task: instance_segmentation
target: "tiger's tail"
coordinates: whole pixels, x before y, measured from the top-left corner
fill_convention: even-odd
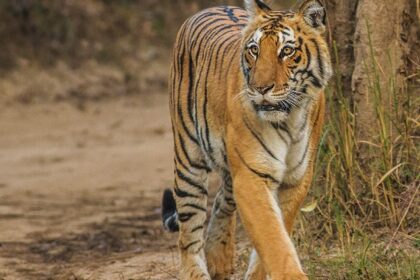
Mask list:
[[[163,194],[162,203],[162,219],[163,225],[166,230],[171,232],[175,232],[179,231],[178,216],[178,214],[176,206],[176,202],[173,195],[172,191],[170,189],[166,189]]]

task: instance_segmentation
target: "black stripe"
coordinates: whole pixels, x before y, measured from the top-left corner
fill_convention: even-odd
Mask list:
[[[192,203],[187,203],[182,205],[181,204],[180,208],[187,207],[189,207],[199,210],[206,212],[207,211],[206,208],[200,206]]]
[[[233,198],[225,197],[225,200],[227,204],[231,206],[235,206],[236,208],[236,203],[234,199]]]
[[[225,139],[222,139],[223,147],[222,154],[225,165],[228,166],[227,148],[226,146]]]
[[[212,41],[211,47],[209,47],[206,51],[208,52],[209,50],[212,51],[214,46],[217,44],[223,44],[218,41],[226,35],[235,31],[236,30],[232,29],[234,27],[238,25],[220,25],[211,30],[209,30],[209,32],[205,34],[209,36],[206,37],[206,41],[209,42],[215,37],[218,35],[219,35],[219,37]],[[224,31],[227,30],[227,31],[222,34],[219,34]],[[226,38],[228,39],[232,38],[230,37]]]
[[[280,132],[278,128],[275,123],[272,123],[272,126],[278,135],[284,143],[288,144],[288,142]]]
[[[204,24],[208,23],[212,20],[214,20],[210,23],[210,25],[213,23],[218,21],[225,20],[223,17],[223,13],[210,12],[204,14],[197,17],[197,19],[193,21],[190,25],[193,29],[193,33],[191,34],[191,38],[194,38],[199,37],[201,31],[205,30],[208,25],[203,26]],[[215,19],[217,20],[215,22],[214,19]]]
[[[297,45],[295,49],[298,50],[302,50],[303,41],[302,37],[298,37],[298,41],[299,45],[298,47]]]
[[[177,66],[175,70],[175,75],[181,75],[179,76],[181,77],[174,81],[174,86],[173,90],[175,90],[175,82],[179,80],[178,91],[179,93],[180,91],[183,78],[183,60],[185,53],[185,33],[187,30],[187,26],[183,25],[178,35],[176,47],[175,49],[177,53],[176,60],[174,56],[174,65]],[[182,50],[180,55],[180,50]],[[175,61],[177,62],[176,64]]]
[[[232,185],[230,184],[225,184],[224,187],[225,191],[229,193],[232,193],[233,192]]]
[[[229,43],[234,40],[236,40],[237,39],[233,36],[230,36],[226,38],[221,42],[220,43],[218,49],[216,51],[216,59],[215,57],[216,64],[217,66],[218,59],[219,61],[219,56],[221,48],[224,47],[225,43],[229,42]],[[221,61],[223,62],[225,54],[227,48],[224,48],[224,50],[222,54]],[[214,68],[214,72],[215,74],[217,70],[218,71],[220,72],[220,68],[219,70],[217,67]]]
[[[271,8],[265,4],[262,0],[255,0],[255,2],[258,6],[258,7],[266,12],[272,11],[271,10]]]
[[[280,182],[278,181],[270,175],[262,172],[260,172],[254,169],[247,164],[240,154],[236,148],[235,147],[235,151],[238,155],[240,159],[243,163],[251,172],[264,179],[268,179],[278,184],[280,184]]]
[[[320,74],[321,78],[324,78],[324,67],[322,61],[322,59],[319,46],[315,39],[312,38],[311,40],[312,42],[315,46],[317,53],[317,58]]]
[[[189,156],[188,151],[187,153],[185,142],[182,136],[178,133],[179,142],[179,146],[181,146],[183,152],[190,166],[196,169],[205,170],[208,172],[212,171],[211,170],[208,166],[199,164],[194,162],[193,161]]]
[[[178,213],[178,218],[180,222],[186,222],[188,221],[198,213],[195,212],[187,212],[183,213]]]
[[[190,169],[190,167],[189,169],[181,159],[178,152],[177,146],[175,144],[174,152],[175,150],[175,164],[179,164],[187,171],[192,173]]]
[[[194,75],[193,61],[192,60],[191,54],[189,51],[188,66],[189,75],[188,79],[189,79],[187,96],[188,104],[188,113],[191,121],[194,123],[197,121],[194,119],[192,109],[193,111],[193,102],[192,98],[193,92],[192,94],[193,82],[195,78]]]
[[[250,55],[246,54],[242,57],[244,57],[244,59],[249,66],[251,63],[250,59],[249,61],[249,56]]]
[[[205,228],[201,225],[199,226],[197,226],[192,229],[191,232],[192,233],[196,231]]]
[[[227,216],[231,216],[234,212],[236,209],[234,210],[233,211],[221,208],[217,209],[222,213]]]
[[[191,141],[192,141],[196,144],[199,145],[198,141],[192,134],[189,130],[185,122],[183,115],[182,108],[180,100],[181,96],[181,94],[182,93],[178,92],[178,101],[177,108],[179,119],[183,128]]]
[[[279,160],[274,154],[266,145],[263,140],[259,136],[252,128],[249,124],[246,118],[246,116],[244,116],[243,120],[246,126],[251,133],[257,140],[267,153],[273,158],[278,161]]]
[[[208,121],[207,109],[208,97],[207,81],[209,69],[208,68],[205,82],[204,102],[203,105],[203,114],[205,129],[205,135],[208,148],[208,154],[212,161],[212,162],[216,162],[215,161],[213,157],[213,148],[210,139],[210,131]]]
[[[212,17],[216,15],[220,15],[220,13],[210,12],[204,12],[197,14],[191,18],[193,20],[189,25],[194,27],[199,21],[206,18],[207,17]]]
[[[286,36],[290,36],[290,33],[283,30],[279,31],[284,35]],[[286,41],[286,43],[287,43],[287,42]]]
[[[181,92],[182,83],[183,79],[183,73],[184,75],[183,67],[185,52],[185,44],[183,39],[181,42],[181,46],[179,46],[180,51],[180,53],[178,49],[179,56],[178,54],[178,68],[177,72],[178,72],[180,76],[178,80],[178,92]]]
[[[181,179],[186,182],[190,185],[198,189],[199,189],[202,194],[208,195],[208,193],[205,187],[204,187],[190,178],[188,177],[184,174],[178,169],[176,171],[177,176]]]
[[[314,86],[318,88],[322,88],[321,82],[320,82],[319,78],[315,76],[313,72],[310,69],[308,72],[308,76],[311,77],[311,80],[310,80],[313,85]]]
[[[293,172],[302,165],[306,157],[308,150],[310,142],[310,140],[309,138],[306,144],[305,150],[302,157],[301,158],[297,165],[292,168],[289,172]]]
[[[311,63],[311,59],[312,59],[310,51],[307,45],[305,43],[305,50],[307,57],[307,62],[306,69],[308,69],[309,68]]]
[[[190,247],[200,242],[201,241],[197,240],[195,241],[194,241],[183,247],[182,246],[182,250],[186,250]]]
[[[199,198],[199,196],[192,194],[188,192],[182,190],[176,185],[174,189],[175,195],[178,197],[183,198],[188,197]]]
[[[286,132],[286,133],[290,140],[292,140],[293,139],[291,134],[287,126],[287,124],[279,123],[273,123],[273,125],[275,128],[283,131]]]
[[[234,14],[233,10],[229,7],[226,6],[224,10],[222,11],[226,12],[227,15],[231,21],[235,22],[235,23],[239,21],[239,20]]]
[[[204,28],[200,30],[200,27],[207,22],[216,16],[220,15],[222,14],[218,13],[209,12],[198,16],[198,17],[194,19],[194,21],[189,24],[193,29],[192,34],[191,32],[190,40],[195,38],[196,34],[198,31],[202,31]]]
[[[225,20],[221,18],[218,18],[211,21],[206,21],[202,23],[207,23],[200,31],[197,35],[197,37],[191,37],[198,40],[193,40],[193,42],[191,45],[191,49],[194,49],[196,46],[197,45],[198,47],[195,59],[198,60],[198,57],[201,53],[201,48],[203,45],[203,41],[208,38],[206,36],[214,31],[214,28],[207,28],[209,27],[213,24],[220,21],[225,21]],[[195,32],[198,28],[197,28],[193,31]],[[195,36],[195,34],[191,36]],[[207,39],[206,42],[208,41]]]

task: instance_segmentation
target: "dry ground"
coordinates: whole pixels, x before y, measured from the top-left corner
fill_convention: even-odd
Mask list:
[[[44,105],[24,105],[2,106],[0,113],[0,279],[171,279],[176,261],[174,247],[177,237],[163,232],[160,225],[159,201],[162,189],[171,184],[172,164],[171,153],[172,143],[166,97],[162,95],[156,95],[150,98],[145,97],[86,104],[83,110],[67,103]]]
[[[160,198],[163,189],[172,184],[172,139],[166,95],[154,95],[87,103],[82,106],[64,102],[38,105],[2,105],[0,112],[0,280],[54,279],[175,279],[177,267],[176,234],[167,233],[162,230],[160,218]],[[245,263],[239,260],[238,266]]]

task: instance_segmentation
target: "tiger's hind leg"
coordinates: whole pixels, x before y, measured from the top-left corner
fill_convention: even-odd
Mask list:
[[[229,175],[224,176],[224,181],[216,196],[208,229],[205,249],[207,262],[209,271],[212,278],[217,280],[228,279],[229,275],[233,273],[234,265],[235,246],[236,210],[236,205],[233,197],[231,180]]]
[[[176,203],[179,231],[179,239],[178,244],[181,260],[180,279],[191,280],[211,280],[207,270],[204,252],[204,226],[206,218],[208,169],[204,168],[197,168],[197,165],[188,167],[188,162],[181,163],[181,158],[176,158],[175,163],[175,186],[174,191]]]

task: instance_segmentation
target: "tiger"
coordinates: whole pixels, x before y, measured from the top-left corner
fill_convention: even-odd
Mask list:
[[[234,271],[236,212],[252,245],[248,267],[245,273],[245,279],[309,279],[303,269],[291,238],[293,223],[306,196],[312,181],[314,164],[324,121],[325,105],[324,91],[332,74],[331,58],[325,37],[326,25],[326,11],[320,0],[305,0],[294,10],[280,11],[274,10],[262,0],[245,0],[245,9],[232,6],[223,6],[205,9],[185,21],[178,32],[175,42],[169,79],[170,107],[174,145],[174,187],[164,191],[162,203],[162,217],[165,228],[170,231],[179,231],[178,241],[180,264],[179,279],[229,279]],[[222,182],[215,197],[210,217],[206,227],[209,173],[219,174]]]

